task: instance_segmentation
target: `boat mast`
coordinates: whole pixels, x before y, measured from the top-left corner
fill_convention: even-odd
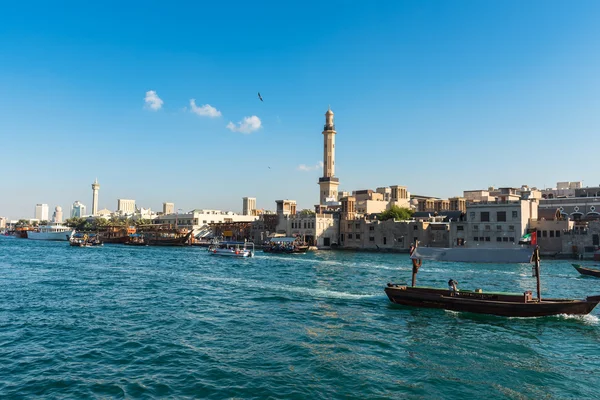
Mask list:
[[[535,267],[535,272],[537,287],[537,292],[538,302],[542,301],[541,300],[541,292],[540,271],[540,259],[539,246],[536,246],[535,251],[534,249]]]

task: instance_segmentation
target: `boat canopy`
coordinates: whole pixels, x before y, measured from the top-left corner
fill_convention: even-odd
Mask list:
[[[288,243],[293,242],[297,240],[297,238],[293,237],[274,237],[269,239],[272,242],[281,242]]]
[[[417,247],[411,256],[412,259],[416,259],[440,261],[459,262],[488,263],[532,263],[533,249],[527,247],[517,248],[445,248]]]

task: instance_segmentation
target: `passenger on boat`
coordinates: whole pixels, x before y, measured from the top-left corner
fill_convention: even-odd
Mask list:
[[[448,286],[450,291],[452,292],[456,292],[460,290],[457,287],[458,282],[452,279],[451,278],[448,282]]]

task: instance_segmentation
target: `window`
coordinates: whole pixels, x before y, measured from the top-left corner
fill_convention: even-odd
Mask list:
[[[554,234],[555,232],[551,230],[550,232],[549,230],[549,237],[554,237]]]
[[[387,243],[387,238],[385,237],[383,237],[383,244],[386,245]]]
[[[457,227],[457,231],[462,231],[464,230],[464,226],[460,225],[458,226]]]
[[[498,211],[496,216],[497,218],[497,222],[506,222],[506,212],[504,211]]]
[[[501,231],[502,230],[502,226],[501,225],[497,225],[496,227],[498,231]]]
[[[352,225],[350,222],[348,225],[348,230],[351,230],[352,229]]]
[[[341,234],[340,236],[342,243],[344,240],[344,234]]]
[[[490,237],[486,237],[485,240],[487,242],[491,241],[490,240]]]
[[[483,237],[479,237],[480,241],[484,241],[486,239]]]
[[[514,231],[515,229],[514,225],[509,225],[509,231]]]
[[[472,220],[476,219],[475,218],[475,212],[470,212],[469,214],[469,218]]]
[[[357,240],[360,239],[360,235],[358,232],[355,236],[355,237]]]
[[[537,238],[543,237],[542,236],[542,232],[541,231],[537,231],[536,235],[537,233]]]
[[[512,211],[512,218],[514,219],[518,218],[518,211]]]
[[[561,234],[560,230],[556,230],[555,233],[555,237],[559,237],[561,236],[560,232]]]
[[[478,231],[479,230],[479,226],[478,225],[474,225],[473,228],[474,231]]]
[[[356,223],[355,226],[356,229],[360,229],[360,224],[358,223]]]
[[[374,231],[374,226],[370,226],[369,229],[370,231]]]
[[[502,238],[501,237],[497,237],[497,242],[501,242],[502,240]]]
[[[542,237],[547,237],[547,231],[543,230],[545,231],[542,231]]]
[[[418,225],[414,225],[413,228],[413,230],[418,230]]]
[[[485,225],[485,229],[486,231],[490,231],[491,230],[491,226],[489,225]]]
[[[353,238],[353,236],[350,232],[348,235],[348,238],[349,240]]]
[[[370,238],[369,236],[369,241],[372,242],[374,242],[375,238],[371,236]]]
[[[510,242],[514,242],[515,240],[515,238],[514,237],[510,237],[509,240]]]
[[[503,237],[503,241],[506,242],[508,242],[509,237],[508,239],[508,237]]]
[[[206,224],[208,222],[205,220],[203,220],[203,224]]]
[[[480,218],[481,222],[489,222],[489,212],[481,212]]]
[[[477,237],[472,238],[475,240],[473,241],[479,241],[479,238]]]

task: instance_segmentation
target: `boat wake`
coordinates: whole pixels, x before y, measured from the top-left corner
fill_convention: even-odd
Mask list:
[[[368,298],[378,297],[380,295],[368,294],[360,294],[345,292],[341,292],[327,289],[296,286],[285,284],[266,284],[260,281],[237,278],[232,278],[210,277],[204,276],[200,278],[205,281],[212,281],[221,282],[236,286],[254,289],[258,289],[261,293],[276,292],[292,293],[302,295],[307,295],[313,298],[350,299],[358,300]]]
[[[561,314],[556,316],[560,319],[581,321],[586,324],[591,325],[599,325],[600,321],[600,319],[598,316],[589,314],[585,315],[575,315]]]

